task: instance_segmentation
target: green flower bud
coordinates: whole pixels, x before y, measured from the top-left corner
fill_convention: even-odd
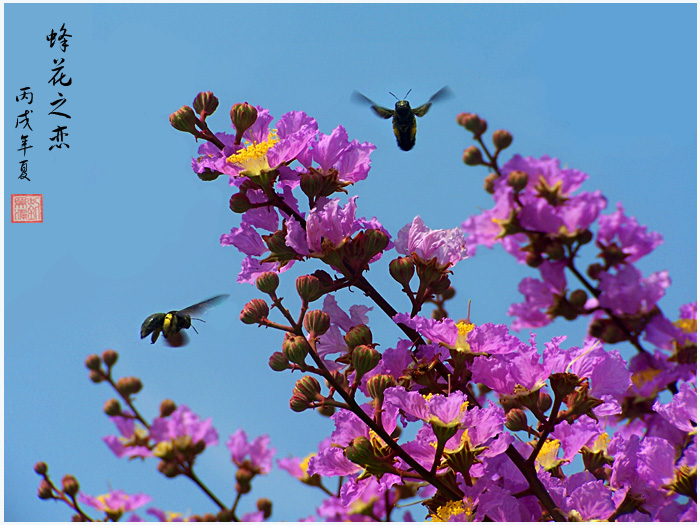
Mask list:
[[[363,324],[362,324],[351,327],[345,335],[344,339],[350,350],[360,345],[370,345],[372,342],[372,334],[370,328]]]
[[[330,316],[326,313],[320,310],[314,310],[306,313],[304,320],[304,326],[308,332],[314,336],[320,336],[327,332],[330,327]]]
[[[177,405],[171,399],[166,399],[161,402],[159,409],[160,415],[162,418],[170,416],[177,408]]]
[[[576,239],[580,245],[584,245],[589,243],[592,241],[593,237],[593,233],[588,229],[581,231],[577,236]]]
[[[321,394],[321,387],[318,380],[310,376],[304,376],[296,381],[293,391],[294,394],[298,393],[303,395],[311,402],[320,400]]]
[[[389,271],[393,279],[404,286],[407,287],[415,272],[415,265],[413,259],[407,256],[408,257],[400,257],[391,261],[389,264]]]
[[[510,132],[503,130],[495,130],[492,136],[493,143],[497,150],[502,150],[508,148],[512,142],[513,138]]]
[[[572,393],[578,387],[581,382],[580,378],[574,374],[570,373],[552,373],[549,378],[552,389],[557,398],[561,399]]]
[[[193,102],[194,111],[202,117],[205,117],[213,114],[218,107],[219,103],[218,98],[211,92],[200,92],[195,98]]]
[[[122,395],[127,396],[138,393],[142,388],[143,385],[140,379],[135,377],[123,377],[118,380],[116,384],[116,388]]]
[[[99,383],[105,380],[104,376],[100,372],[96,370],[92,370],[91,372],[90,370],[89,376],[90,380],[94,383]]]
[[[233,521],[233,517],[234,515],[232,510],[228,509],[224,509],[219,511],[216,515],[216,521],[219,522],[231,522]]]
[[[550,395],[544,392],[540,391],[539,395],[538,404],[537,406],[541,413],[545,413],[552,405],[552,399]]]
[[[93,354],[86,357],[85,364],[88,369],[94,371],[99,370],[102,362],[101,358],[97,354]]]
[[[480,127],[480,122],[481,120],[477,114],[469,113],[461,114],[462,125],[468,130],[475,134],[479,131]]]
[[[376,229],[369,229],[362,232],[362,252],[366,260],[370,260],[371,259],[383,251],[387,246],[389,242],[389,238],[383,231]]]
[[[569,301],[573,307],[580,310],[584,307],[588,299],[588,295],[583,289],[578,289],[570,293],[569,297]]]
[[[277,351],[272,354],[269,359],[268,364],[270,368],[274,371],[280,372],[289,369],[290,365],[288,360],[282,352]]]
[[[41,479],[38,490],[38,498],[44,500],[53,499],[53,491],[50,484],[46,479]]]
[[[600,273],[604,271],[605,270],[603,266],[599,263],[593,263],[587,268],[587,272],[586,272],[588,276],[595,280],[599,280]]]
[[[522,191],[527,186],[528,180],[528,174],[525,172],[516,170],[509,173],[507,181],[508,185],[512,187],[516,193]]]
[[[178,464],[173,463],[170,461],[163,460],[159,462],[157,467],[160,472],[168,478],[172,478],[177,477],[181,473],[177,465]],[[158,447],[156,445],[156,450]],[[155,456],[155,449],[154,454]]]
[[[169,119],[172,127],[180,131],[195,134],[197,131],[196,126],[197,118],[191,107],[187,106],[182,106],[180,109],[170,115]]]
[[[322,289],[320,280],[316,277],[312,275],[304,275],[296,278],[296,288],[300,297],[304,302],[309,303],[319,299],[322,295]]]
[[[236,142],[240,143],[240,139],[243,135],[256,121],[258,113],[256,108],[246,103],[238,103],[233,105],[230,111],[230,118],[236,130]]]
[[[104,413],[109,416],[112,417],[120,415],[122,412],[120,404],[117,399],[112,398],[106,402],[103,408]]]
[[[538,253],[528,252],[526,256],[526,264],[531,267],[536,268],[540,266],[544,261],[542,255]]]
[[[456,120],[457,124],[460,126],[465,127],[467,117],[468,119],[470,115],[469,113],[462,112],[457,115]]]
[[[103,360],[108,367],[111,367],[117,362],[118,358],[118,354],[115,350],[108,349],[103,352],[102,357]]]
[[[302,412],[306,410],[310,407],[310,403],[308,399],[303,394],[299,393],[293,393],[289,403],[292,410],[296,412]]]
[[[521,409],[516,408],[511,410],[507,413],[506,418],[505,427],[514,432],[528,429],[527,416],[525,412]]]
[[[370,396],[381,403],[384,397],[384,391],[388,388],[396,386],[396,381],[393,376],[386,374],[379,374],[371,377],[367,382],[367,389]]]
[[[257,288],[262,292],[267,294],[271,294],[275,292],[279,285],[279,277],[277,273],[273,272],[265,272],[258,276],[255,283]]]
[[[70,475],[65,475],[62,479],[62,489],[65,494],[69,496],[74,496],[78,493],[79,489],[79,484],[77,480],[74,476]]]
[[[314,170],[310,170],[310,171],[302,173],[300,177],[300,189],[311,199],[318,197],[322,192],[324,185],[324,176],[320,173]]]
[[[294,336],[288,337],[286,335],[282,345],[282,352],[284,357],[290,362],[302,367],[305,366],[305,359],[308,354],[309,349],[309,345],[305,337],[301,336]]]
[[[247,197],[244,193],[240,192],[232,195],[229,202],[229,206],[232,211],[240,214],[244,213],[252,208],[252,205]]]
[[[245,324],[252,324],[261,323],[266,319],[269,314],[269,308],[266,302],[261,299],[253,299],[246,304],[240,315],[240,320]]]
[[[484,180],[484,184],[483,186],[486,192],[490,194],[495,194],[495,182],[499,176],[495,173],[490,173]]]
[[[263,519],[267,519],[271,516],[272,510],[272,503],[269,499],[265,498],[261,498],[256,501],[256,506],[258,510],[263,512]]]
[[[365,374],[375,368],[381,359],[381,356],[379,352],[371,346],[367,345],[360,345],[353,350],[352,355],[352,362],[357,374],[354,382],[359,383],[359,379]]]
[[[470,146],[464,150],[462,159],[465,164],[471,166],[475,166],[479,165],[483,163],[483,159],[482,154],[479,148],[475,146]]]
[[[336,412],[336,408],[334,406],[326,405],[322,405],[324,406],[320,406],[316,409],[319,414],[325,417],[330,417]]]
[[[44,475],[48,472],[48,467],[46,463],[44,462],[37,462],[34,467],[34,471],[38,474],[43,476]]]

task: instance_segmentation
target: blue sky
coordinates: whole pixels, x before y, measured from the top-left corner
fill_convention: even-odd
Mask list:
[[[141,377],[145,385],[137,403],[148,419],[156,416],[160,400],[170,398],[213,420],[222,445],[207,451],[198,463],[200,477],[225,501],[233,501],[233,469],[224,442],[240,426],[252,437],[268,432],[279,457],[308,455],[333,426],[315,413],[294,414],[287,407],[296,375],[273,373],[267,365],[269,355],[280,348],[281,334],[240,324],[237,314],[249,299],[262,296],[252,286],[235,284],[241,257],[233,248],[219,246],[219,237],[239,222],[227,207],[231,191],[224,181],[201,183],[189,169],[196,142],[169,127],[168,115],[203,91],[214,91],[222,105],[209,126],[228,131],[228,107],[243,100],[269,108],[274,116],[300,109],[315,117],[325,134],[342,123],[351,138],[376,144],[369,178],[350,189],[359,196],[358,215],[376,216],[392,234],[419,214],[431,228],[452,228],[492,202],[481,188],[485,170],[463,166],[460,153],[472,142],[454,122],[459,111],[478,112],[493,130],[506,127],[516,139],[507,154],[551,155],[591,176],[584,189],[600,189],[609,199],[608,212],[621,200],[628,213],[664,236],[665,243],[638,265],[645,273],[668,268],[673,284],[659,306],[673,319],[681,305],[697,296],[697,74],[696,5],[157,5],[5,5],[5,520],[50,521],[70,519],[67,507],[37,500],[33,463],[44,460],[57,481],[66,472],[77,476],[85,493],[102,494],[113,488],[152,494],[154,507],[197,514],[211,510],[207,499],[185,479],[166,480],[155,471],[155,463],[115,459],[100,437],[116,432],[101,410],[112,391],[89,381],[82,361],[89,354],[113,347],[121,354],[116,373]],[[465,316],[467,300],[471,298],[473,321],[508,323],[507,306],[521,300],[516,283],[535,272],[519,266],[501,250],[483,250],[454,269],[457,296],[449,306],[453,317]],[[220,293],[232,294],[228,301],[210,312],[187,348],[174,350],[139,340],[139,325],[148,314],[184,307]],[[410,88],[410,103],[419,105],[443,85],[450,85],[455,97],[435,105],[418,124],[417,145],[407,154],[396,147],[390,125],[349,100],[353,88],[386,106]],[[276,469],[272,475],[258,479],[239,509],[249,511],[258,497],[270,497],[275,504],[273,520],[294,520],[311,514],[323,496]],[[47,115],[56,89],[48,84],[55,57],[62,56],[73,83],[65,89],[70,150],[48,151],[50,131],[57,121]],[[17,180],[16,93],[30,85],[35,95],[28,182]],[[9,197],[13,193],[43,193],[44,224],[9,224]],[[370,271],[369,278],[399,311],[409,308],[385,270],[388,258]],[[560,322],[537,333],[540,343],[565,332],[571,345],[580,345],[586,325]],[[376,307],[369,317],[381,349],[393,346],[399,334]],[[49,48],[45,36],[64,22],[72,38],[64,56]],[[318,267],[300,264],[281,279],[291,300],[294,277]],[[358,292],[337,297],[342,306],[364,302]]]

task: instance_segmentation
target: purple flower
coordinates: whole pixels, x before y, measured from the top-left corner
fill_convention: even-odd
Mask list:
[[[269,114],[269,110],[257,106],[258,116],[252,127],[245,132],[244,137],[249,142],[245,146],[226,158],[226,162],[219,171],[230,175],[232,185],[237,177],[244,176],[257,176],[264,172],[292,162],[300,154],[309,147],[311,141],[315,138],[318,128],[315,120],[302,112],[289,112],[282,116],[278,122],[276,128],[268,128],[272,118]]]
[[[260,256],[267,252],[268,249],[258,232],[251,226],[243,221],[240,228],[233,227],[230,234],[223,234],[220,239],[221,246],[231,245],[235,246],[239,251],[249,256]]]
[[[647,313],[653,309],[656,304],[665,293],[665,289],[671,284],[667,271],[658,271],[646,278],[642,278],[641,272],[633,266],[627,265],[618,270],[616,274],[605,272],[599,273],[601,295],[598,299],[599,305],[604,308],[610,308],[616,315],[631,315]]]
[[[117,427],[122,437],[114,436],[107,436],[102,439],[117,457],[141,457],[143,458],[152,456],[152,452],[148,447],[148,433],[145,429],[136,427],[135,420],[131,418],[119,416],[109,418]]]
[[[688,383],[681,383],[679,386],[679,392],[673,396],[672,402],[666,404],[662,404],[657,400],[651,408],[658,413],[667,421],[679,429],[685,432],[695,432],[697,425],[697,391]]]
[[[454,392],[447,396],[438,395],[424,396],[417,392],[407,391],[402,387],[394,387],[384,390],[384,400],[385,404],[393,405],[403,411],[411,421],[420,420],[430,423],[436,423],[449,426],[458,425],[464,419],[468,404],[466,394],[459,392]]]
[[[398,233],[396,243],[396,249],[398,253],[406,255],[414,254],[427,263],[435,258],[439,265],[447,267],[453,265],[467,257],[465,239],[459,228],[448,230],[430,230],[418,215],[413,221],[402,228]]]
[[[185,518],[181,513],[169,512],[164,511],[155,507],[151,507],[145,512],[155,517],[158,521],[163,522],[179,522],[196,521],[190,517]]]
[[[222,151],[217,146],[212,143],[207,141],[200,145],[198,149],[199,157],[192,159],[192,166],[194,173],[201,174],[208,170],[223,173],[225,169],[227,157],[242,149],[242,145],[235,145],[235,135],[231,135],[226,133],[216,133],[215,135],[225,146]]]
[[[555,296],[564,294],[566,287],[566,278],[564,273],[565,261],[556,262],[544,261],[538,268],[542,277],[542,281],[529,277],[522,280],[518,287],[519,291],[525,296],[525,302],[511,305],[507,313],[517,318],[513,323],[512,328],[517,331],[524,328],[535,328],[545,326],[553,321],[546,311],[554,304]]]
[[[603,248],[615,243],[625,255],[625,264],[633,263],[651,252],[663,242],[662,236],[655,232],[647,232],[646,226],[640,226],[634,217],[625,217],[622,204],[618,203],[616,212],[605,216],[601,216],[597,236],[597,244]]]
[[[155,418],[151,426],[150,433],[151,438],[157,442],[162,442],[174,440],[180,437],[187,436],[191,437],[194,443],[202,441],[208,446],[210,446],[218,444],[218,433],[212,425],[210,417],[203,421],[185,405],[180,405],[170,416]]]
[[[338,179],[344,182],[353,183],[366,179],[370,166],[369,154],[377,148],[369,143],[360,143],[355,140],[350,142],[344,126],[337,126],[329,136],[319,132],[317,141],[312,143],[312,148],[304,151],[298,158],[299,162],[307,168],[311,168],[312,162],[318,163],[320,172],[327,175],[333,170],[338,171]]]
[[[245,467],[257,474],[266,474],[271,471],[272,461],[276,449],[269,447],[270,439],[268,435],[263,435],[256,438],[248,444],[246,432],[241,429],[232,434],[226,444],[232,455],[232,461],[239,467]]]
[[[106,494],[94,497],[81,492],[78,499],[83,503],[92,507],[100,511],[105,511],[108,515],[116,517],[115,521],[126,512],[132,511],[150,502],[152,498],[144,494],[127,495],[123,490],[113,490]]]

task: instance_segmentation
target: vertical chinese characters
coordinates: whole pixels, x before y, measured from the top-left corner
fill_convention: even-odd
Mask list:
[[[53,74],[48,83],[53,85],[54,87],[58,86],[69,87],[72,83],[72,78],[64,72],[64,67],[65,58],[61,57],[58,59],[53,59],[54,66],[51,70]],[[73,37],[68,33],[64,22],[57,33],[52,29],[46,38],[49,43],[49,47],[52,48],[58,43],[57,47],[62,53],[66,53],[66,51],[69,46],[68,39]],[[67,132],[67,125],[58,124],[51,132],[54,135],[49,138],[52,143],[48,150],[55,148],[61,149],[64,146],[69,149],[69,144],[65,142],[65,138],[69,135]],[[58,110],[67,102],[67,98],[59,91],[57,91],[57,99],[50,103],[52,108],[48,115],[64,119],[69,119],[72,117],[64,112]]]
[[[20,146],[17,151],[22,151],[22,158],[19,162],[20,166],[20,173],[18,178],[30,181],[28,174],[28,167],[27,150],[33,147],[29,142],[29,132],[33,131],[30,124],[29,117],[33,110],[27,108],[24,112],[17,115],[15,129],[20,129]],[[20,89],[20,94],[16,96],[16,102],[25,104],[28,106],[32,104],[33,100],[33,94],[30,87],[25,87]]]

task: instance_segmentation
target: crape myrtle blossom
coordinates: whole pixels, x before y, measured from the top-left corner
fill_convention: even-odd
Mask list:
[[[501,238],[502,228],[498,222],[508,221],[514,213],[521,226],[527,230],[553,234],[565,231],[572,233],[586,230],[597,218],[606,205],[606,199],[598,192],[582,192],[576,195],[572,195],[588,177],[585,173],[572,169],[561,169],[559,160],[545,156],[539,158],[515,156],[501,167],[501,176],[493,181],[495,207],[465,221],[462,226],[467,238],[467,244],[470,256],[474,254],[479,243],[490,248],[498,242],[522,264],[528,254],[520,249],[529,240],[524,233],[515,233]],[[525,174],[526,184],[517,194],[509,181],[509,175],[514,172]]]
[[[506,314],[516,317],[511,328],[517,331],[526,328],[537,328],[545,326],[552,322],[552,317],[546,312],[554,306],[557,297],[565,293],[566,289],[565,262],[561,261],[557,262],[545,261],[538,267],[542,280],[529,277],[524,278],[518,285],[519,292],[525,296],[525,302],[512,304]]]
[[[390,240],[390,235],[375,218],[368,220],[363,218],[359,219],[355,218],[357,196],[350,198],[346,206],[340,206],[340,199],[332,199],[320,198],[315,208],[311,210],[306,218],[306,229],[293,217],[287,220],[287,229],[286,244],[292,248],[299,254],[305,256],[313,255],[320,256],[325,255],[325,251],[333,247],[338,247],[353,235],[363,229],[376,229],[382,231]],[[381,258],[381,252],[369,261],[373,262]],[[390,242],[386,249],[390,249],[394,245]]]
[[[144,429],[137,426],[133,417],[114,416],[109,418],[117,427],[122,436],[106,436],[102,439],[117,457],[141,457],[143,458],[152,456],[152,453],[148,446],[148,432]]]
[[[344,354],[348,352],[348,346],[341,331],[346,333],[353,327],[359,325],[369,325],[369,319],[366,314],[373,308],[362,305],[353,305],[348,310],[349,314],[340,308],[334,296],[329,294],[324,297],[322,310],[329,315],[331,324],[329,330],[320,336],[316,345],[316,349],[320,357],[323,358],[326,365],[330,370],[337,370],[344,365],[325,359],[327,355],[337,353]]]
[[[600,217],[596,240],[596,244],[604,250],[609,249],[614,243],[624,256],[621,263],[628,264],[636,262],[642,257],[650,253],[663,242],[663,237],[656,232],[647,232],[647,227],[639,225],[635,218],[625,216],[623,207],[621,203],[617,203],[617,211]]]
[[[258,436],[250,442],[248,442],[246,431],[240,429],[232,434],[226,444],[231,453],[233,462],[239,467],[244,467],[256,474],[266,474],[270,472],[272,464],[272,459],[277,449],[269,447],[270,439],[268,435]]]
[[[414,255],[426,263],[436,258],[438,266],[447,267],[452,266],[468,256],[463,235],[458,228],[447,230],[432,230],[425,225],[420,216],[416,216],[411,223],[404,226],[397,234],[396,247],[397,252],[404,255]]]
[[[152,498],[145,494],[136,494],[130,495],[121,490],[113,490],[106,494],[98,496],[91,496],[81,492],[78,497],[79,501],[96,509],[105,512],[114,521],[118,521],[121,516],[126,512],[132,511],[150,502]]]
[[[180,405],[172,414],[167,417],[161,417],[154,419],[150,429],[150,436],[156,443],[173,441],[186,436],[191,438],[193,443],[202,441],[208,446],[218,445],[218,434],[215,428],[213,427],[211,417],[203,421],[185,405]]]

